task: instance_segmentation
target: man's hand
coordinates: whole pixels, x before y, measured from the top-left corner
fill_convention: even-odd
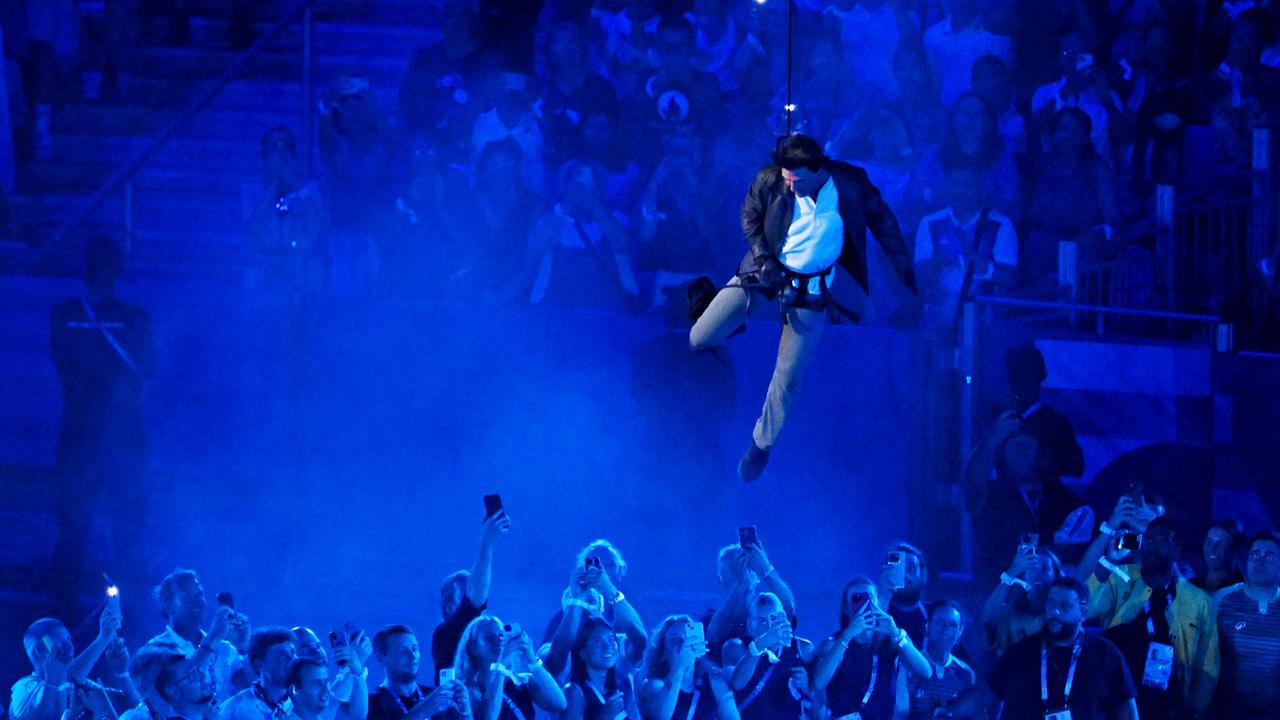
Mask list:
[[[767,286],[774,286],[780,284],[783,280],[785,276],[785,268],[779,260],[770,256],[764,260],[760,265],[758,275],[762,283]]]
[[[119,614],[109,605],[103,611],[100,616],[99,623],[99,639],[107,641],[113,640],[117,637],[121,622]]]
[[[456,691],[449,682],[436,688],[422,701],[426,708],[426,713],[428,717],[432,717],[449,709],[455,707],[455,697]]]
[[[107,648],[104,657],[108,671],[112,676],[122,676],[127,673],[130,656],[129,652],[122,638],[116,637]]]
[[[251,625],[247,616],[242,613],[234,613],[228,621],[228,631],[225,639],[233,645],[236,649],[242,653],[247,651],[249,641],[251,633]]]
[[[511,527],[511,521],[505,510],[501,510],[484,521],[483,528],[482,543],[488,547],[493,547],[501,536],[510,531]]]
[[[219,606],[203,641],[211,644],[226,639],[230,631],[230,624],[234,619],[236,615],[235,611],[228,607],[224,606]]]
[[[359,675],[363,673],[364,667],[363,662],[358,658],[356,653],[351,645],[341,645],[333,649],[333,658],[336,664],[340,666],[344,664],[347,665],[353,675]]]
[[[354,671],[358,673],[367,665],[367,661],[373,652],[373,646],[371,640],[364,631],[360,631],[351,640],[350,645],[353,651],[353,658],[357,660],[359,664],[359,669],[353,668]]]

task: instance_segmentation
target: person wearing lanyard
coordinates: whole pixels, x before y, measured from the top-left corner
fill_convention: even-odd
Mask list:
[[[466,685],[470,695],[472,713],[479,720],[534,720],[536,707],[547,713],[557,714],[567,709],[563,691],[535,653],[529,636],[516,625],[505,625],[495,616],[483,615],[471,622],[461,635],[453,667],[457,679]]]
[[[740,720],[734,697],[722,670],[711,664],[706,657],[708,650],[703,626],[686,615],[674,615],[666,618],[653,634],[653,640],[647,648],[639,691],[639,706],[643,720]]]
[[[391,625],[378,631],[373,638],[374,653],[385,669],[386,679],[369,697],[367,720],[423,720],[440,715],[456,707],[469,709],[465,689],[456,681],[443,683],[436,689],[418,683],[417,679],[421,658],[417,639],[412,629],[403,625]]]
[[[805,665],[813,660],[815,647],[810,641],[794,636],[793,627],[780,599],[772,593],[763,592],[750,601],[746,626],[749,638],[729,640],[722,651],[726,669],[731,669],[730,681],[737,697],[737,703],[742,720],[767,720],[799,717],[804,708],[813,704]]]
[[[892,617],[880,608],[874,583],[866,577],[858,577],[847,584],[844,590],[841,614],[842,629],[824,642],[818,651],[812,682],[815,696],[824,696],[833,718],[837,720],[888,720],[894,716],[896,700],[896,678],[899,661],[914,675],[927,678],[933,674],[932,666],[914,645],[905,630],[898,628]]]
[[[634,709],[634,692],[630,675],[622,665],[625,661],[622,655],[619,635],[611,624],[602,618],[592,617],[582,622],[572,648],[573,661],[570,666],[569,680],[564,689],[568,708],[560,715],[560,720],[619,720],[623,718],[639,718],[639,711]]]
[[[1088,590],[1078,578],[1063,577],[1054,581],[1050,587],[1044,609],[1044,630],[1015,644],[997,661],[988,678],[991,690],[1002,706],[1000,717],[1004,720],[1134,720],[1138,718],[1135,689],[1127,667],[1118,649],[1106,639],[1083,631],[1083,622],[1088,601]]]

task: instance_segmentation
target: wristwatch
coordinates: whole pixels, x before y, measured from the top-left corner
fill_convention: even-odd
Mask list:
[[[617,604],[625,600],[626,598],[625,594],[620,590],[608,601],[608,605],[612,606]]]

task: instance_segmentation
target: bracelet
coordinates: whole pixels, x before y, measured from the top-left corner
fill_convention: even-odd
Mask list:
[[[527,665],[533,671],[544,668],[544,661],[540,658],[536,658]]]
[[[847,650],[850,646],[849,641],[845,640],[838,635],[836,637],[837,642],[843,646]]]
[[[1100,525],[1099,529],[1099,533],[1111,537],[1116,534],[1117,530],[1110,527],[1105,519]]]
[[[1011,576],[1006,572],[1002,572],[1000,579],[1002,584],[1008,586],[1017,586],[1021,587],[1025,590],[1030,590],[1030,585],[1025,581]]]
[[[508,672],[506,666],[499,662],[494,662],[489,665],[489,670],[500,673],[505,674]]]
[[[595,609],[595,606],[582,600],[576,599],[569,599],[564,604],[565,609],[572,607],[579,607],[587,610],[591,610]]]
[[[759,657],[764,654],[764,650],[760,649],[757,645],[754,639],[748,646],[748,650],[750,654],[754,657]]]
[[[608,603],[609,606],[613,606],[626,600],[626,596],[623,592],[619,590],[616,594]]]
[[[912,642],[906,630],[899,628],[899,637],[897,641],[897,646],[900,648],[904,648]]]
[[[776,568],[772,566],[768,569],[768,572],[761,576],[761,580],[766,579],[775,573]]]
[[[1105,556],[1099,558],[1098,564],[1119,577],[1125,582],[1129,582],[1131,578],[1125,570],[1109,561]]]

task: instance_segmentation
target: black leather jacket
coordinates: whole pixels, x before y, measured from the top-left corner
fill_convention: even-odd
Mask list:
[[[897,219],[863,169],[843,162],[831,160],[827,166],[835,183],[839,198],[839,211],[844,227],[844,241],[838,262],[869,294],[865,231],[870,228],[904,283],[915,294],[917,290],[912,255],[905,241]],[[794,211],[794,194],[788,190],[778,166],[768,166],[758,172],[741,207],[741,226],[750,249],[739,266],[739,274],[748,283],[761,283],[760,270],[766,259],[776,258],[786,239]]]

